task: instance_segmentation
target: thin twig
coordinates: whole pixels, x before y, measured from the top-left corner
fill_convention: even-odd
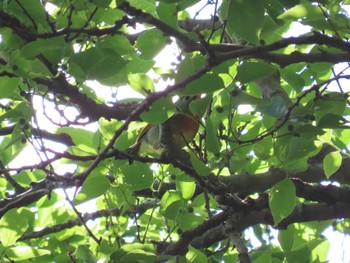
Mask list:
[[[20,194],[29,189],[27,189],[23,187],[15,180],[13,178],[8,172],[8,171],[1,160],[0,161],[0,174],[2,173],[7,181],[10,183],[15,190],[16,194]]]
[[[92,237],[95,242],[99,245],[101,244],[102,238],[102,237],[99,239],[95,236],[87,225],[85,221],[85,220],[81,214],[77,209],[73,203],[70,199],[67,192],[65,188],[63,188],[63,191],[66,197],[66,199],[79,219],[82,224],[88,233],[90,237]]]

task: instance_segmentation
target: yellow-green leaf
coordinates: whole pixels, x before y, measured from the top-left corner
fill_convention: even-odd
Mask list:
[[[339,151],[333,151],[335,152],[331,152],[326,155],[323,161],[324,171],[327,178],[327,179],[337,171],[340,167],[342,163],[342,159],[341,155]]]

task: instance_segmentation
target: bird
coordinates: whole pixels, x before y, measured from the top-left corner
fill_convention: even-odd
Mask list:
[[[176,152],[188,145],[195,137],[198,131],[200,123],[200,115],[195,115],[190,111],[189,106],[192,101],[200,98],[200,95],[195,95],[193,96],[181,96],[175,104],[175,108],[179,111],[163,123],[159,124],[147,124],[141,131],[135,143],[127,149],[127,153],[132,154],[142,154],[161,155],[166,152],[172,151]]]

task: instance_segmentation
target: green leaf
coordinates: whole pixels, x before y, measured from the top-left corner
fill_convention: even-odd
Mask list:
[[[16,158],[22,151],[26,146],[26,142],[23,142],[23,133],[21,129],[20,125],[16,125],[16,126],[14,130],[11,135],[4,138],[1,143],[0,146],[1,161],[5,164],[7,164]]]
[[[15,34],[13,34],[13,31],[9,28],[5,27],[1,27],[3,28],[0,28],[0,33],[2,37],[1,45],[0,46],[0,50],[8,52],[9,50],[13,50],[20,49],[22,46],[24,42],[24,40]]]
[[[142,250],[133,250],[126,254],[121,258],[121,262],[141,262],[152,263],[158,258],[156,254],[153,252],[146,251]],[[160,258],[162,257],[161,255]]]
[[[141,59],[138,57],[135,58],[127,64],[127,66],[128,76],[129,74],[142,73],[146,73],[151,70],[153,66],[155,63],[155,61],[151,60],[145,60]]]
[[[106,192],[109,188],[110,186],[110,182],[105,175],[107,171],[103,168],[98,169],[97,167],[87,178],[84,182],[79,192],[76,196],[74,200],[74,204],[77,205],[92,199],[100,196]]]
[[[286,68],[281,71],[282,73],[282,78],[286,81],[292,86],[292,88],[298,92],[302,91],[302,90],[305,86],[305,82],[303,78],[293,70],[290,70]]]
[[[116,21],[121,19],[125,14],[124,12],[118,9],[98,9],[96,13],[94,17],[93,16],[93,21],[99,21],[97,22],[103,21],[107,24],[110,25],[114,25]]]
[[[55,38],[43,39],[39,39],[31,42],[25,45],[22,50],[21,54],[23,58],[32,59],[41,54],[53,64],[60,63],[62,59],[65,54],[72,51],[71,47],[67,45],[67,44],[63,37],[57,37]]]
[[[350,129],[338,129],[333,131],[332,135],[334,135],[334,137],[332,139],[335,145],[340,149],[346,151],[348,151],[348,146],[350,143]]]
[[[257,0],[230,0],[228,5],[227,16],[228,28],[229,32],[232,31],[232,33],[237,34],[241,38],[251,43],[255,44],[259,44],[259,36],[264,23],[264,10],[263,1]]]
[[[155,1],[143,0],[128,0],[127,2],[132,6],[138,9],[140,9],[147,13],[151,14],[155,14],[156,8]]]
[[[212,97],[208,95],[203,98],[199,99],[196,99],[191,102],[189,106],[191,112],[195,115],[204,116],[204,115],[207,110],[209,105],[212,100]]]
[[[103,82],[103,78],[104,79],[111,77],[117,74],[126,66],[126,62],[115,50],[107,48],[91,48],[83,52],[76,53],[71,56],[70,63],[70,67],[69,71],[75,76],[83,80],[88,79],[95,79]]]
[[[267,137],[262,140],[254,144],[253,149],[255,155],[261,160],[267,160],[271,157],[273,156],[273,146],[271,137]]]
[[[190,7],[199,2],[201,1],[199,0],[178,0],[177,6],[178,10],[184,10],[189,7]],[[171,1],[173,0],[168,0]]]
[[[325,73],[330,70],[331,70],[332,66],[333,68],[333,63],[325,62],[315,62],[317,63],[313,63],[310,65],[310,69],[314,72],[317,73],[321,73],[321,74]],[[318,48],[317,51],[319,51]]]
[[[23,186],[29,186],[31,183],[40,181],[40,180],[44,179],[46,175],[44,171],[35,170],[35,171],[24,170],[12,176],[14,179]]]
[[[182,1],[180,0],[160,0],[160,3],[176,3]]]
[[[97,47],[101,49],[111,49],[121,55],[126,55],[135,54],[135,51],[132,46],[130,42],[125,36],[121,35],[114,35],[112,36],[107,36],[99,43],[98,43]]]
[[[305,1],[304,0],[303,4],[297,5],[289,9],[279,16],[278,19],[282,19],[287,20],[291,19],[292,20],[297,20],[303,18],[305,18],[312,21],[315,20],[319,20],[324,18],[324,12],[328,12],[327,11],[324,7],[316,5],[312,5],[312,4]]]
[[[149,94],[154,92],[154,84],[152,79],[147,75],[143,73],[139,73],[137,74],[129,74],[128,77],[131,88],[132,88],[136,91],[146,96]]]
[[[232,155],[229,161],[229,164],[230,170],[234,171],[238,173],[243,172],[241,171],[246,171],[247,166],[250,164],[250,160],[247,158],[240,158],[234,155]]]
[[[341,119],[342,118],[338,116],[342,116],[344,112],[346,105],[346,96],[344,96],[344,94],[336,92],[329,92],[331,93],[326,93],[322,98],[316,101],[314,105],[312,105],[315,111],[314,111],[317,123],[321,121],[324,116],[328,115],[328,117],[322,121],[324,126],[325,125],[336,125]],[[335,119],[335,121],[332,121],[332,114]],[[333,115],[338,115],[336,116]]]
[[[224,84],[222,78],[214,74],[207,73],[199,78],[186,85],[187,86],[178,93],[181,95],[195,95],[207,93],[212,93],[220,89],[224,88]]]
[[[185,199],[191,199],[195,191],[196,185],[193,180],[192,178],[185,174],[181,174],[176,176],[176,189],[182,193],[182,197]]]
[[[29,103],[27,102],[20,102],[13,108],[12,106],[12,110],[7,111],[3,114],[0,117],[0,121],[4,120],[5,119],[9,119],[14,122],[16,122],[21,118],[28,120],[32,117],[33,112],[31,107]]]
[[[61,133],[69,135],[72,139],[75,145],[81,149],[88,152],[93,153],[97,153],[97,151],[99,144],[94,138],[95,138],[95,133],[84,129],[73,127],[63,127],[57,129],[57,133]]]
[[[198,174],[202,176],[207,176],[211,173],[211,169],[208,167],[192,153],[190,153],[190,157],[191,163],[193,167]]]
[[[206,139],[205,137],[206,146],[207,150],[215,155],[215,154],[219,154],[220,152],[221,147],[220,142],[217,135],[217,128],[215,127],[213,122],[211,118],[207,118],[206,121]]]
[[[231,96],[232,104],[233,105],[240,105],[245,104],[256,105],[262,103],[266,103],[266,101],[264,100],[250,95],[237,89],[232,92],[232,98]]]
[[[141,190],[147,188],[151,187],[153,180],[153,175],[148,164],[137,162],[133,162],[132,165],[125,165],[120,168],[124,177],[124,182],[128,185],[130,190],[133,191]]]
[[[161,31],[157,30],[147,30],[147,31],[141,34],[138,38],[136,42],[136,46],[139,50],[141,52],[140,57],[143,59],[152,59],[165,47],[167,40],[167,39]]]
[[[129,147],[135,143],[136,137],[137,139],[136,133],[131,132],[127,131],[124,131],[118,138],[116,141],[115,145],[117,149],[122,150],[122,151],[128,149]]]
[[[13,15],[17,18],[28,27],[32,27],[33,26],[33,22],[34,20],[37,26],[38,24],[40,28],[45,30],[45,31],[49,30],[49,28],[46,17],[45,12],[44,6],[42,3],[35,0],[27,0],[23,1],[11,1],[6,4],[5,5],[6,10],[4,11],[9,14]],[[32,19],[35,18],[35,20]]]
[[[97,6],[103,8],[108,8],[112,0],[93,0],[93,1],[96,5]]]
[[[29,77],[33,79],[39,77],[43,78],[52,77],[52,74],[49,69],[43,62],[36,58],[32,60],[28,60],[30,68]]]
[[[333,175],[341,166],[342,162],[342,157],[340,152],[339,151],[335,151],[327,154],[324,159],[323,162],[324,171],[327,178],[328,180],[332,174]]]
[[[330,246],[330,242],[327,240],[323,240],[323,242],[322,242],[313,249],[312,250],[313,257],[319,259],[320,262],[327,262],[329,251]]]
[[[19,81],[19,79],[15,77],[10,77],[4,76],[0,78],[0,99],[3,98],[7,98],[11,96],[18,87]]]
[[[280,3],[283,4],[284,7],[286,8],[290,8],[300,3],[300,0],[280,0]]]
[[[294,236],[295,228],[293,224],[290,224],[287,228],[286,230],[279,230],[278,236],[278,240],[281,246],[285,252],[287,252],[291,251],[294,245]]]
[[[4,214],[0,220],[0,241],[4,247],[8,247],[16,243],[17,239],[25,232],[28,227],[28,223],[26,217],[25,217],[16,209],[11,209]]]
[[[100,118],[99,123],[99,130],[101,134],[106,140],[110,140],[113,136],[115,132],[122,124],[122,122],[121,121],[113,120],[107,120],[103,118]]]
[[[314,143],[314,141],[309,139],[296,136],[286,136],[278,139],[277,142],[275,149],[278,156],[282,161],[288,161],[300,159],[307,156],[317,149]]]
[[[180,81],[184,79],[197,70],[205,65],[206,61],[204,58],[204,57],[193,54],[185,56],[185,57],[180,63],[178,66],[178,68],[176,74],[176,81]]]
[[[178,191],[171,190],[166,192],[163,196],[161,200],[160,209],[160,213],[167,218],[170,219],[174,220],[179,214],[179,210],[183,205],[183,201],[184,201],[180,192]]]
[[[294,239],[294,244],[292,250],[293,251],[297,251],[305,249],[305,248],[310,251],[311,250],[324,241],[322,240],[324,239],[317,238],[311,239],[306,237],[300,236],[300,232],[302,231],[297,231],[295,236]]]
[[[20,56],[16,57],[10,62],[9,66],[11,66],[15,74],[21,77],[28,78],[30,77],[31,68],[30,66],[30,62],[26,59],[25,59]]]
[[[293,210],[296,204],[296,192],[294,184],[292,183],[290,179],[286,178],[275,185],[270,189],[269,203],[272,215],[274,220],[274,224],[277,225],[280,221],[288,216]]]
[[[245,83],[262,79],[273,73],[276,69],[274,66],[268,63],[262,62],[246,62],[238,66],[237,71],[237,78],[240,82]]]
[[[111,260],[114,262],[153,262],[155,259],[154,249],[153,245],[147,244],[141,244],[136,243],[132,244],[127,244],[123,245],[120,249],[116,250],[111,256]]]
[[[344,126],[344,124],[348,122],[346,119],[341,116],[332,113],[328,113],[326,114],[320,118],[320,119],[317,126],[321,128],[327,128],[329,129],[334,128],[332,129],[339,128],[343,128],[345,127],[350,128],[349,126]]]
[[[175,26],[177,25],[177,12],[176,5],[167,3],[164,3],[164,0],[162,3],[161,1],[157,7],[157,13],[160,19],[164,22],[170,25]]]
[[[189,246],[189,250],[186,255],[186,258],[187,262],[194,263],[203,263],[208,262],[208,259],[206,255],[200,251],[196,249],[191,246]]]
[[[175,112],[175,108],[172,102],[172,101],[171,97],[165,97],[158,100],[154,103],[152,104],[148,110],[143,112],[140,116],[142,120],[148,123],[153,124],[159,124],[164,122],[171,117],[174,112]]]
[[[285,99],[281,96],[277,95],[274,95],[268,102],[264,101],[261,103],[257,104],[257,106],[256,110],[261,112],[261,113],[278,119],[285,115],[286,114],[288,110],[288,106]]]
[[[271,252],[270,249],[267,248],[264,253],[255,259],[254,258],[254,263],[270,263],[274,262],[272,260]]]
[[[79,245],[73,254],[74,257],[80,261],[88,263],[94,263],[98,261],[98,260],[94,255],[92,251],[91,251],[87,245]]]
[[[14,263],[14,261],[18,262],[30,259],[38,259],[38,257],[51,254],[51,251],[49,250],[44,249],[40,249],[36,247],[28,246],[15,246],[17,247],[13,247],[6,249],[6,256],[12,260]]]
[[[179,228],[185,231],[189,229],[194,228],[203,222],[204,220],[202,216],[193,214],[194,213],[187,213],[182,216],[180,221],[179,224]]]

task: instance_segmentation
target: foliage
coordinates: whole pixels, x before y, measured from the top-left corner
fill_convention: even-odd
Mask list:
[[[349,78],[350,44],[349,17],[344,9],[350,1],[328,0],[319,1],[293,0],[230,0],[217,1],[181,0],[141,0],[123,1],[101,0],[8,0],[0,2],[0,155],[0,252],[1,262],[161,262],[326,262],[329,243],[321,234],[329,226],[343,233],[349,232],[349,141]],[[201,98],[189,104],[191,111],[202,116],[200,128],[195,140],[175,157],[169,151],[160,156],[134,155],[126,151],[135,141],[144,123],[162,123],[177,111],[172,102],[173,96],[202,94]],[[195,18],[208,9],[213,10],[206,20]],[[130,90],[138,93],[141,100],[133,99]],[[170,60],[170,64],[161,66],[162,60]],[[121,92],[127,99],[117,99]],[[195,13],[188,9],[196,4]]]

